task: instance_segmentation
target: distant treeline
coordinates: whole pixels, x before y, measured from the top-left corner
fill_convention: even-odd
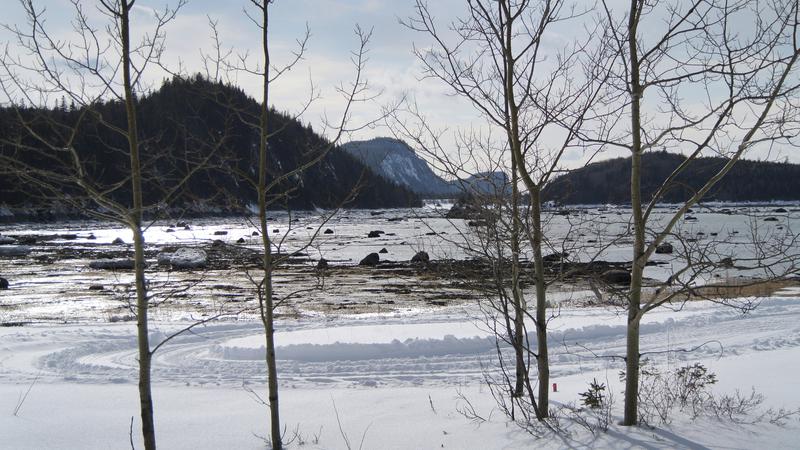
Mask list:
[[[800,200],[800,165],[785,163],[742,160],[704,197],[704,201],[728,201],[732,202],[782,200]],[[545,199],[567,204],[630,204],[630,189],[631,163],[630,158],[617,158],[590,164],[558,177],[544,191]],[[687,169],[673,181],[659,202],[668,203],[682,202],[695,193],[697,189],[726,163],[727,159],[712,157],[698,159],[690,164]],[[653,152],[644,154],[642,162],[641,190],[643,198],[649,200],[664,181],[685,160],[685,156],[664,152]]]
[[[256,202],[256,191],[248,179],[257,180],[259,104],[237,87],[207,80],[198,75],[187,80],[178,78],[165,81],[160,88],[137,101],[146,204],[158,204],[167,199],[169,208],[189,207],[236,211]],[[56,151],[36,152],[48,143],[55,149],[65,145],[76,130],[72,146],[80,155],[84,169],[97,186],[108,191],[115,200],[127,204],[131,198],[126,137],[112,126],[126,131],[125,105],[120,101],[113,100],[79,109],[65,98],[54,108],[25,107],[20,110],[0,107],[0,153],[25,163],[32,169],[46,169],[69,175],[71,160],[69,153]],[[271,209],[306,209],[316,207],[328,208],[341,205],[355,189],[358,195],[345,206],[366,208],[420,205],[420,200],[415,194],[376,175],[360,162],[337,147],[297,176],[278,181],[271,191]],[[268,181],[276,180],[289,171],[315,160],[329,143],[311,128],[272,108],[269,113],[269,146]],[[41,207],[63,204],[53,192],[23,181],[7,166],[0,170],[0,207]],[[65,178],[59,194],[80,199],[82,190]],[[21,125],[21,119],[35,130],[36,137]],[[189,180],[183,188],[173,192],[186,176]]]

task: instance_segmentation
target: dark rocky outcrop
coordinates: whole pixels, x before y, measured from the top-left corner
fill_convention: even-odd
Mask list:
[[[361,266],[377,266],[380,261],[380,257],[378,253],[370,253],[359,262],[360,267]]]
[[[412,257],[411,262],[416,263],[428,263],[430,260],[429,254],[427,252],[423,251],[419,251]]]
[[[549,265],[562,263],[570,254],[566,252],[558,252],[551,254],[545,255],[542,259],[544,264],[548,264]]]
[[[655,251],[656,254],[672,254],[674,250],[672,244],[667,242],[661,243],[663,244],[658,245]]]
[[[22,245],[4,245],[0,247],[0,257],[13,257],[26,256],[32,252],[32,248],[28,246]]]
[[[604,281],[611,284],[625,284],[630,283],[631,279],[631,274],[629,271],[620,269],[612,269],[604,272],[601,277]]]
[[[104,259],[92,261],[89,263],[89,267],[93,269],[104,270],[130,270],[134,269],[135,264],[133,259],[127,258],[116,258],[112,259]]]
[[[482,219],[482,209],[476,205],[475,202],[467,198],[461,198],[455,203],[447,213],[445,217],[449,219]]]

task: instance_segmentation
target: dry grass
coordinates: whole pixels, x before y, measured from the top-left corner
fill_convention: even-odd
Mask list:
[[[780,291],[787,288],[800,288],[800,280],[770,280],[748,279],[731,279],[721,282],[693,289],[689,291],[683,292],[673,297],[673,302],[678,302],[709,299],[726,299],[755,297],[757,298],[774,296]],[[792,297],[796,297],[800,296],[800,289],[792,292],[782,293],[780,295]],[[664,298],[671,293],[667,291],[659,293],[659,297]]]
[[[764,280],[729,280],[726,282],[697,289],[697,296],[709,298],[757,297],[767,297],[772,296],[782,289],[793,287],[800,287],[800,282],[796,280],[782,280],[778,281],[772,280],[762,281]],[[800,292],[792,292],[787,296],[800,296]]]

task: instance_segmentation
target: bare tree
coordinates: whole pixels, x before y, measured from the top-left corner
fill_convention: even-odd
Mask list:
[[[553,51],[543,42],[558,28],[583,15],[577,4],[568,1],[550,0],[542,2],[468,0],[466,16],[443,28],[436,21],[425,2],[416,1],[416,15],[405,23],[409,28],[427,34],[434,42],[432,49],[414,49],[426,76],[444,82],[453,92],[467,100],[490,125],[502,131],[497,147],[502,148],[512,172],[511,202],[506,205],[513,217],[508,221],[511,279],[511,342],[516,349],[516,378],[512,396],[527,396],[539,421],[549,416],[549,371],[547,333],[547,282],[543,251],[551,245],[546,240],[542,204],[542,189],[562,170],[564,154],[578,147],[579,133],[607,75],[602,67],[594,66],[588,77],[582,78],[576,73],[594,32],[590,29],[585,42],[570,42],[564,49]],[[400,122],[401,134],[419,142],[422,135],[428,135],[425,147],[450,169],[445,172],[454,173],[464,170],[463,159],[446,155],[438,138],[426,125],[410,125]],[[528,241],[533,263],[533,281],[535,288],[535,309],[530,313],[520,285],[521,265],[520,240]],[[529,352],[534,355],[537,367],[538,403],[532,389],[525,362]],[[467,138],[459,148],[473,157],[482,148],[493,147],[481,139]],[[535,326],[536,351],[524,344],[525,317],[530,318]],[[520,208],[523,194],[529,197],[528,207]]]
[[[381,118],[356,125],[351,124],[353,108],[357,104],[374,100],[377,94],[372,92],[364,76],[364,70],[367,59],[367,46],[372,33],[356,26],[355,33],[358,40],[357,49],[351,53],[354,75],[353,80],[337,87],[336,91],[342,98],[343,110],[338,120],[325,119],[323,133],[325,138],[307,148],[298,148],[297,166],[291,167],[277,167],[270,164],[276,160],[272,150],[272,143],[284,130],[282,124],[271,122],[274,115],[269,103],[271,85],[298,64],[305,55],[310,34],[308,30],[297,42],[297,47],[292,53],[289,61],[281,65],[271,61],[269,28],[270,20],[270,5],[275,0],[251,0],[251,9],[245,10],[247,17],[261,32],[261,54],[255,60],[246,54],[235,54],[221,49],[215,21],[211,21],[212,35],[215,40],[215,54],[203,56],[207,73],[228,76],[232,73],[258,77],[261,88],[262,99],[257,117],[242,109],[231,109],[237,118],[251,127],[258,135],[258,167],[255,179],[251,174],[239,171],[235,174],[240,180],[252,186],[257,193],[257,217],[254,224],[258,230],[263,254],[257,271],[249,272],[247,276],[255,288],[259,315],[265,335],[267,377],[268,389],[266,403],[270,411],[270,428],[269,441],[273,449],[283,449],[283,430],[281,426],[279,400],[279,381],[275,351],[275,312],[278,307],[288,304],[292,299],[322,286],[320,277],[310,285],[287,292],[277,292],[274,286],[276,271],[287,263],[292,256],[311,247],[322,228],[341,206],[353,200],[360,187],[360,180],[356,180],[345,198],[338,199],[338,206],[322,215],[308,240],[287,250],[284,240],[293,226],[289,200],[299,187],[290,185],[304,172],[322,163],[344,136],[374,123]],[[280,238],[271,236],[268,212],[275,209],[289,210],[289,229]],[[312,84],[307,100],[295,116],[288,118],[287,122],[299,120],[319,94]]]
[[[637,404],[640,366],[639,327],[644,314],[664,304],[699,291],[695,285],[703,273],[733,262],[713,259],[717,254],[707,245],[684,245],[684,262],[662,286],[652,290],[643,289],[645,267],[659,247],[675,234],[687,211],[703,199],[739,160],[755,149],[792,141],[796,135],[796,102],[799,85],[796,62],[800,52],[799,40],[798,4],[795,0],[766,2],[744,0],[728,1],[707,0],[650,2],[643,0],[631,0],[626,6],[608,1],[603,1],[602,18],[603,40],[609,47],[608,55],[613,53],[614,75],[608,80],[609,98],[617,98],[605,104],[617,119],[609,135],[587,137],[587,142],[631,152],[631,192],[633,248],[630,288],[627,294],[627,335],[624,425],[635,425],[638,421]],[[663,219],[655,217],[655,209],[666,193],[677,186],[679,177],[698,158],[709,155],[724,157],[726,162],[699,185],[676,210]],[[688,156],[656,190],[649,200],[642,197],[642,154],[654,150],[678,151]],[[790,250],[796,237],[789,235],[770,251],[772,258],[764,254],[751,257],[752,269],[762,269],[768,278],[780,278],[795,269]],[[763,246],[756,253],[768,250]]]
[[[171,171],[164,163],[169,152],[161,146],[158,137],[142,136],[138,107],[148,88],[147,79],[156,73],[170,73],[161,59],[165,48],[165,27],[173,20],[185,1],[153,11],[151,28],[137,40],[133,36],[135,0],[100,0],[94,7],[105,22],[98,25],[80,0],[73,0],[72,34],[66,37],[55,34],[46,24],[46,10],[31,0],[20,0],[28,21],[26,27],[6,25],[16,42],[6,44],[0,62],[0,87],[5,97],[10,128],[3,138],[0,159],[5,171],[21,182],[27,196],[67,206],[96,218],[124,224],[133,234],[133,261],[135,301],[132,308],[137,320],[138,383],[142,436],[145,448],[156,449],[156,442],[151,385],[151,366],[153,355],[161,346],[179,334],[209,320],[204,320],[187,327],[156,345],[150,343],[148,313],[154,299],[146,272],[144,232],[148,225],[145,220],[156,217],[181,194],[193,175],[209,162],[217,141],[183,161],[188,169],[180,173]],[[48,108],[49,103],[60,95],[60,103],[54,111]]]

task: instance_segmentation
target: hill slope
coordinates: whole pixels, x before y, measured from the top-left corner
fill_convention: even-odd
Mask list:
[[[745,201],[800,200],[800,165],[795,164],[742,160],[705,196],[704,201],[719,201],[740,202]],[[617,158],[591,164],[585,167],[575,170],[553,180],[544,191],[544,198],[566,204],[630,204],[630,158]],[[726,160],[722,158],[698,158],[675,181],[660,202],[671,203],[684,201],[710,177],[724,165]],[[662,152],[645,153],[642,162],[642,195],[645,200],[651,199],[656,190],[678,165],[685,160],[685,156]]]
[[[199,211],[227,211],[240,210],[256,202],[255,188],[245,178],[256,179],[259,136],[254,124],[258,124],[259,104],[238,88],[209,81],[197,76],[189,80],[177,79],[166,81],[159,90],[142,98],[137,105],[144,173],[147,178],[144,187],[146,202],[156,204],[185,177],[190,176],[185,188],[170,198],[170,206],[194,208]],[[304,209],[318,207],[334,207],[342,204],[358,186],[356,198],[347,203],[347,207],[399,207],[419,204],[419,198],[412,192],[380,177],[355,158],[341,151],[323,152],[329,143],[312,130],[287,115],[271,109],[269,115],[269,143],[268,182],[276,182],[270,198],[272,208]],[[126,204],[130,196],[130,185],[124,181],[129,165],[124,149],[128,146],[124,137],[99,124],[100,119],[125,129],[125,106],[118,100],[92,106],[93,114],[85,114],[83,109],[61,107],[53,109],[26,108],[21,115],[41,127],[40,132],[49,141],[58,143],[65,138],[50,122],[78,126],[74,146],[85,161],[84,166],[96,185],[108,189],[112,197]],[[11,207],[27,206],[50,207],[55,200],[52,192],[19,188],[20,182],[12,176],[2,176],[0,181],[0,205]],[[18,119],[12,110],[3,107],[0,111],[0,142],[20,141],[35,146],[42,146],[16,125]],[[27,155],[22,157],[27,163],[37,167],[63,172],[70,162],[59,157],[45,160]],[[295,176],[282,180],[282,175],[321,157],[320,161]],[[66,182],[61,191],[75,198],[82,193],[73,183]],[[11,146],[0,146],[0,152],[11,154],[15,149]],[[199,163],[203,168],[193,172]]]

